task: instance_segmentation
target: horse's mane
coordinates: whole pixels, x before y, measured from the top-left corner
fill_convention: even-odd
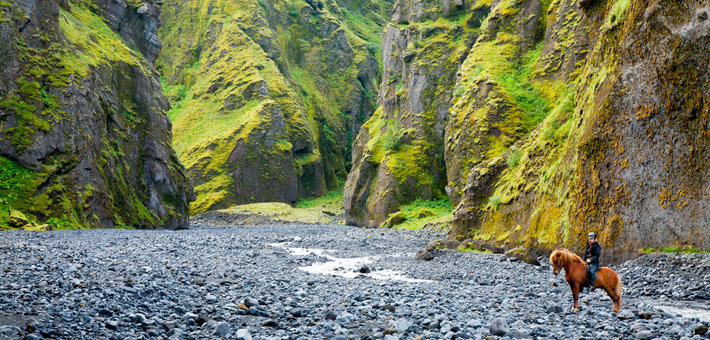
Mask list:
[[[558,254],[560,254],[564,261],[568,263],[578,262],[582,261],[580,257],[572,252],[565,248],[561,248],[554,251],[553,252],[550,257],[551,262],[553,262],[553,258]]]

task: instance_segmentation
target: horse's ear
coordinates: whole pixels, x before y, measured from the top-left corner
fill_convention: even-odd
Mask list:
[[[556,258],[560,258],[561,257],[561,253],[558,252],[556,255]]]

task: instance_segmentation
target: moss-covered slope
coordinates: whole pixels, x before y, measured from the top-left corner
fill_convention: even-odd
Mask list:
[[[455,184],[462,189],[461,204],[456,209],[451,236],[461,239],[473,238],[545,248],[561,245],[576,248],[583,244],[588,232],[595,231],[604,247],[620,250],[683,245],[708,250],[709,225],[707,188],[709,129],[710,78],[707,71],[710,66],[710,23],[707,19],[708,5],[702,1],[668,2],[636,0],[579,1],[556,0],[546,5],[544,35],[539,51],[522,49],[513,54],[526,70],[532,94],[539,93],[548,116],[526,137],[508,148],[503,147],[483,158],[473,142],[471,156],[479,157],[472,161],[465,185]],[[514,90],[506,89],[519,107],[522,117],[533,112],[518,100]],[[481,92],[481,75],[471,81],[470,90]],[[526,6],[511,2],[508,12],[523,13]],[[495,79],[495,88],[507,89],[505,80]],[[467,100],[457,105],[479,108]],[[488,151],[496,143],[487,143]],[[496,58],[505,53],[491,53]],[[508,112],[516,106],[506,105]]]
[[[490,10],[490,1],[463,1],[421,2],[397,1],[393,10],[393,17],[383,33],[383,79],[378,98],[378,109],[374,115],[362,128],[353,146],[353,167],[345,187],[344,200],[348,223],[373,227],[380,226],[400,205],[410,203],[418,199],[430,200],[445,197],[446,173],[444,158],[444,137],[449,107],[453,96],[457,70],[468,54],[480,31],[479,26]]]
[[[165,24],[159,33],[165,45],[157,64],[173,106],[169,114],[174,124],[175,147],[196,188],[197,199],[192,206],[193,213],[228,207],[234,204],[275,201],[293,204],[300,198],[317,197],[339,187],[346,176],[350,165],[350,144],[359,127],[373,113],[380,75],[379,68],[380,32],[389,9],[385,1],[363,0],[336,1],[208,0],[167,0],[163,6]]]
[[[160,24],[160,13],[155,2],[91,1],[12,0],[0,3],[0,122],[0,225],[4,225],[10,209],[20,210],[32,221],[59,227],[187,227],[188,216],[187,203],[193,194],[171,145],[170,122],[165,112],[169,105],[163,95],[152,63],[160,48],[160,42],[155,35]]]

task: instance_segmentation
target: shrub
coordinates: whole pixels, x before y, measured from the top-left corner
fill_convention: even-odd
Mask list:
[[[377,43],[372,42],[368,42],[367,45],[367,49],[371,54],[375,55],[379,52],[380,48]]]
[[[520,149],[516,149],[510,153],[506,161],[510,169],[514,169],[519,163],[522,157],[522,150]]]

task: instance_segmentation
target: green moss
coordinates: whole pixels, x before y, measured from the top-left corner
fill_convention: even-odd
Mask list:
[[[442,230],[446,230],[450,227],[450,223],[452,218],[452,208],[451,203],[448,199],[444,199],[425,201],[421,199],[417,199],[412,203],[400,206],[400,212],[405,215],[406,220],[395,228],[415,230],[425,228],[436,228]]]
[[[10,208],[23,212],[28,217],[30,221],[39,224],[45,223],[62,228],[76,228],[87,227],[83,222],[80,214],[76,209],[77,205],[73,194],[64,184],[61,179],[54,176],[57,169],[76,161],[70,157],[64,156],[52,156],[46,161],[41,170],[36,172],[23,167],[10,159],[0,156],[0,227],[7,228],[6,219]]]
[[[608,30],[612,29],[622,23],[624,20],[627,8],[629,7],[630,1],[628,0],[617,0],[613,2],[607,14],[603,25],[601,30]]]
[[[132,65],[140,67],[144,74],[150,74],[141,54],[130,49],[123,41],[105,22],[103,18],[98,16],[85,7],[81,6],[72,6],[71,12],[60,10],[59,28],[63,35],[72,46],[73,51],[64,54],[61,58],[60,66],[64,68],[62,75],[75,74],[83,77],[87,75],[89,67],[117,61],[122,61]]]

